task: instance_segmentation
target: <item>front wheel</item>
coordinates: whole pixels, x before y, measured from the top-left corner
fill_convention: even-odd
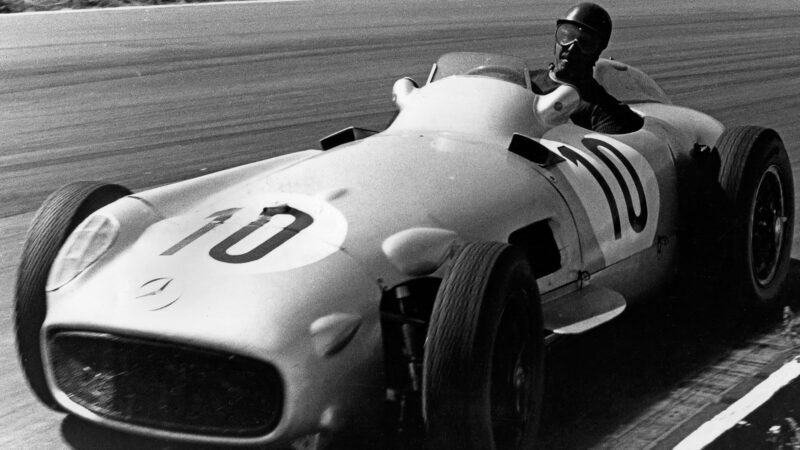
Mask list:
[[[541,308],[536,281],[530,264],[521,251],[507,244],[495,243],[474,243],[466,246],[456,258],[448,275],[443,279],[433,308],[423,362],[423,408],[428,443],[433,449],[528,449],[533,448],[541,409],[543,366],[543,338]]]
[[[98,209],[114,201],[131,193],[128,189],[117,185],[94,182],[77,182],[65,186],[52,193],[43,203],[34,217],[26,238],[17,275],[15,298],[15,326],[17,345],[21,366],[32,390],[42,403],[53,409],[59,409],[58,405],[48,389],[42,361],[40,335],[40,331],[46,315],[46,297],[45,286],[50,269],[61,247],[69,235],[85,218]]]

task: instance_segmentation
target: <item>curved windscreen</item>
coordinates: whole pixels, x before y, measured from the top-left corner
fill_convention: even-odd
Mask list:
[[[450,53],[441,56],[434,66],[428,81],[433,82],[454,75],[463,75],[489,77],[513,83],[527,89],[531,88],[527,68],[523,60],[517,57],[484,53],[466,52]]]

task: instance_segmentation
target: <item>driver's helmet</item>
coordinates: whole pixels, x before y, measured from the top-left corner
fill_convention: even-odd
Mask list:
[[[557,20],[557,27],[565,23],[571,23],[590,30],[598,34],[601,40],[599,50],[601,51],[606,48],[610,39],[612,28],[612,23],[611,18],[604,8],[594,3],[587,2],[576,5],[569,9],[565,15]]]

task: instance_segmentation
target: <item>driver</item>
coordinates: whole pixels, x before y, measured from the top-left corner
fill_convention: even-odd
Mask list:
[[[537,94],[547,94],[553,91],[561,84],[567,84],[575,87],[583,100],[578,108],[569,118],[577,125],[598,132],[610,134],[628,133],[640,129],[644,120],[628,107],[609,94],[593,77],[593,68],[601,53],[607,46],[611,35],[612,23],[609,14],[599,5],[592,3],[581,3],[569,9],[564,17],[558,20],[555,36],[554,61],[547,69],[531,71],[532,89]]]

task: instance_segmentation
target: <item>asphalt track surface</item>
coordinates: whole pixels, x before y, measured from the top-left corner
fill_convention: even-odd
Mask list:
[[[0,448],[97,448],[128,443],[127,437],[106,433],[45,409],[34,400],[19,371],[13,340],[12,293],[22,242],[33,212],[48,193],[67,182],[87,179],[117,182],[139,190],[302,149],[317,148],[317,139],[349,125],[382,128],[393,113],[390,90],[394,80],[407,75],[423,81],[431,64],[441,53],[464,50],[505,53],[529,58],[532,66],[545,66],[551,55],[553,19],[569,5],[565,2],[437,1],[366,2],[331,0],[115,10],[74,13],[0,16],[0,336]],[[667,447],[732,395],[731,386],[745,386],[790,350],[777,321],[760,321],[747,326],[727,327],[724,311],[691,312],[666,301],[554,350],[549,360],[548,392],[541,438],[545,448],[620,448]],[[608,55],[642,68],[659,82],[675,103],[708,112],[727,125],[756,124],[778,129],[790,151],[796,185],[800,186],[800,54],[800,13],[795,0],[712,2],[622,0],[609,7],[616,23]],[[800,299],[800,261],[794,260],[786,300]],[[800,239],[795,231],[793,257],[800,255]]]

